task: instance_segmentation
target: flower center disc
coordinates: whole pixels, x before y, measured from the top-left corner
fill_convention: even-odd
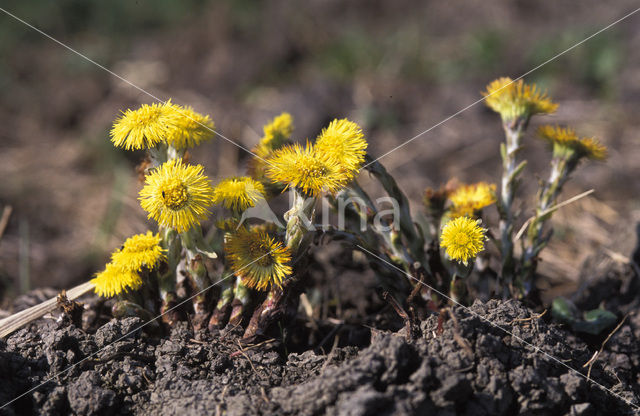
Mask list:
[[[267,267],[272,264],[272,260],[269,249],[263,245],[262,242],[253,242],[249,245],[249,249],[251,256],[258,265],[262,267]]]
[[[466,246],[469,244],[470,240],[469,236],[467,234],[463,233],[458,233],[455,237],[455,243],[459,246]]]
[[[174,180],[164,185],[162,191],[162,200],[165,206],[173,210],[178,210],[182,208],[186,205],[189,196],[188,193],[187,188],[180,180]]]

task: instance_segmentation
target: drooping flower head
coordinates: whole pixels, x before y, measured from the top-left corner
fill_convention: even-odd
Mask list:
[[[97,274],[91,281],[95,286],[95,291],[99,296],[110,297],[126,292],[130,289],[135,290],[141,287],[143,282],[137,272],[133,270],[121,267],[118,265],[112,263],[108,263],[103,271]]]
[[[538,133],[540,137],[550,143],[553,147],[554,156],[567,157],[575,159],[579,159],[585,157],[589,159],[602,161],[606,159],[607,155],[607,148],[594,138],[580,138],[573,129],[556,126],[545,125],[539,128]]]
[[[154,103],[150,105],[143,104],[138,110],[126,110],[115,122],[110,132],[111,140],[114,146],[123,148],[127,150],[136,150],[154,147],[165,139],[176,127],[180,118],[175,106],[169,100],[165,103]]]
[[[128,238],[124,243],[121,249],[115,251],[111,257],[113,264],[124,269],[138,271],[145,267],[152,270],[158,263],[166,259],[164,250],[160,245],[160,236],[149,231],[145,234],[139,234]]]
[[[316,140],[315,147],[317,152],[326,154],[337,161],[348,177],[352,178],[356,176],[365,159],[367,144],[361,129],[359,125],[346,119],[335,119],[323,130]]]
[[[316,196],[324,192],[334,193],[346,186],[350,178],[335,159],[322,152],[318,152],[311,144],[307,143],[306,147],[296,144],[284,147],[274,152],[272,157],[268,159],[269,165],[266,172],[267,176],[273,180],[297,188],[306,194]]]
[[[557,109],[558,105],[552,102],[545,92],[541,92],[534,84],[528,85],[521,79],[514,81],[510,78],[506,77],[502,77],[489,84],[486,91],[482,93],[485,98],[486,105],[490,107],[494,111],[499,113],[504,121],[509,121],[520,118],[527,118],[536,114],[548,114],[553,113]]]
[[[486,230],[480,226],[480,220],[476,220],[466,217],[458,217],[446,223],[441,234],[441,247],[445,248],[448,256],[453,259],[467,265],[468,261],[475,259],[478,253],[484,249],[485,236]]]
[[[481,210],[497,201],[495,192],[496,188],[495,184],[489,184],[485,182],[480,182],[473,184],[460,186],[448,196],[452,203],[452,217],[468,216],[473,217]]]
[[[169,130],[166,139],[167,144],[177,149],[184,149],[196,146],[203,142],[211,139],[214,135],[214,123],[208,115],[203,115],[194,111],[191,107],[187,106],[183,107],[175,105],[175,108],[178,115],[175,127]]]
[[[208,216],[213,197],[213,190],[207,178],[203,173],[203,167],[199,165],[185,165],[178,158],[167,162],[152,171],[145,179],[145,185],[138,195],[142,208],[148,212],[148,217],[156,220],[161,226],[175,229],[179,233],[186,231]]]
[[[273,285],[281,287],[284,280],[291,274],[292,270],[288,264],[291,259],[290,251],[280,242],[271,237],[263,229],[249,230],[242,227],[230,235],[225,242],[225,252],[235,274],[243,279],[243,283],[248,287],[263,291]]]
[[[258,201],[265,198],[265,190],[263,184],[249,177],[235,177],[228,178],[220,182],[214,189],[213,203],[218,204],[222,204],[227,208],[240,213],[250,207],[254,207]]]

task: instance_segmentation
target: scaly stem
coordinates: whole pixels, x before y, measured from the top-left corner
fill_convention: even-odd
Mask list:
[[[295,280],[303,274],[306,267],[305,256],[307,252],[314,227],[316,198],[307,198],[294,187],[291,191],[293,195],[291,207],[284,217],[287,222],[285,244],[292,251],[294,274],[285,283],[283,288],[273,285],[262,304],[254,312],[243,336],[244,340],[251,341],[264,335],[271,324],[289,310],[296,310],[302,285]]]
[[[192,227],[191,229],[181,234],[182,243],[186,252],[186,267],[188,275],[196,293],[193,299],[193,306],[195,314],[194,319],[194,327],[196,330],[202,327],[206,322],[208,313],[207,308],[207,293],[205,290],[212,284],[204,263],[203,253],[208,253],[205,248],[200,248],[204,243],[200,227]]]
[[[549,178],[542,186],[538,194],[538,199],[536,209],[536,214],[532,222],[529,226],[527,234],[527,243],[523,251],[521,262],[522,268],[519,278],[526,294],[530,293],[533,288],[533,282],[537,265],[537,259],[540,252],[547,244],[551,235],[550,233],[544,234],[544,227],[547,221],[551,218],[552,214],[549,210],[555,204],[558,197],[571,172],[575,167],[573,160],[572,154],[561,156],[554,156],[551,163],[551,170]]]
[[[176,272],[180,257],[182,247],[177,233],[172,228],[161,228],[160,232],[161,236],[161,246],[166,250],[167,258],[167,269],[161,268],[158,274],[158,280],[160,296],[162,301],[161,310],[163,322],[171,326],[180,319],[179,311],[171,309],[177,304],[176,285]]]
[[[501,145],[501,152],[503,163],[503,171],[499,204],[500,220],[499,227],[500,231],[501,265],[501,285],[503,289],[503,296],[507,297],[510,290],[515,290],[517,295],[521,292],[519,288],[513,288],[515,273],[513,230],[516,217],[512,206],[519,181],[518,177],[526,164],[525,161],[518,163],[517,155],[522,148],[522,137],[529,119],[516,119],[511,121],[503,121],[503,127],[505,132],[506,142]]]
[[[399,211],[399,222],[400,230],[406,239],[406,243],[412,258],[424,265],[424,257],[425,253],[424,244],[424,239],[421,232],[416,228],[411,215],[409,202],[406,196],[399,187],[394,179],[386,170],[382,164],[377,161],[373,161],[368,155],[364,161],[368,164],[364,166],[381,184],[389,196],[393,198],[398,205]]]
[[[250,300],[250,294],[249,290],[243,283],[241,278],[237,276],[235,287],[233,293],[232,309],[231,314],[229,320],[229,324],[233,326],[239,325],[241,324],[245,308]]]
[[[220,296],[209,322],[208,327],[210,331],[217,329],[222,328],[227,321],[227,318],[231,310],[234,294],[234,280],[230,278],[220,281],[221,289]],[[228,269],[222,275],[226,277],[231,273]]]

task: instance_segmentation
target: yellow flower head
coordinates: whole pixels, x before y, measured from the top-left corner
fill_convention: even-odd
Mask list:
[[[323,192],[335,193],[344,187],[350,179],[341,168],[336,160],[323,153],[318,152],[311,144],[307,143],[306,147],[296,144],[285,147],[274,152],[269,162],[266,173],[268,177],[277,182],[281,182],[289,186],[294,186],[308,195],[316,196]]]
[[[156,103],[149,105],[144,104],[137,110],[126,110],[115,122],[110,132],[111,140],[114,146],[123,148],[127,150],[134,150],[150,148],[163,141],[176,126],[180,117],[175,106],[169,102],[163,103]]]
[[[120,267],[120,266],[112,263],[108,263],[103,271],[97,274],[91,281],[95,286],[95,291],[99,296],[110,297],[126,292],[130,289],[135,290],[141,287],[143,282],[137,272],[133,270]]]
[[[496,189],[495,185],[484,182],[480,182],[475,184],[460,186],[448,196],[453,205],[452,210],[452,217],[468,216],[471,217],[475,215],[481,210],[497,201],[495,193]]]
[[[264,186],[260,182],[248,177],[236,177],[226,179],[219,183],[214,190],[213,202],[217,204],[222,203],[227,208],[237,212],[241,212],[256,205],[259,200],[264,199],[265,191]]]
[[[257,147],[258,154],[263,157],[268,155],[272,151],[282,146],[287,139],[291,136],[293,129],[293,117],[288,113],[284,112],[276,117],[269,123],[263,127],[264,135]]]
[[[336,119],[331,122],[327,128],[323,129],[316,141],[315,146],[316,151],[324,153],[335,159],[340,164],[346,175],[352,178],[356,176],[361,166],[365,159],[367,144],[361,129],[359,125],[346,119],[337,120]]]
[[[111,257],[113,264],[125,269],[138,271],[145,267],[152,270],[158,262],[166,259],[163,248],[160,245],[160,236],[149,231],[145,234],[140,234],[132,236],[125,241],[121,249],[115,251]]]
[[[275,118],[269,123],[263,127],[264,135],[258,144],[254,147],[252,151],[255,155],[249,162],[248,167],[248,172],[254,179],[263,180],[267,164],[265,160],[273,151],[282,147],[291,136],[293,129],[293,117],[288,113],[284,112]]]
[[[580,138],[573,129],[556,126],[545,125],[540,127],[538,131],[539,136],[553,145],[553,150],[555,155],[563,155],[568,154],[571,156],[579,158],[584,157],[595,160],[605,160],[607,157],[607,148],[594,138]]]
[[[169,131],[166,137],[166,143],[177,149],[182,149],[196,146],[203,142],[211,139],[214,135],[214,123],[208,115],[203,115],[196,112],[189,106],[183,107],[175,105],[176,112],[178,115],[175,127]]]
[[[445,248],[448,256],[453,259],[461,262],[466,265],[470,259],[474,260],[478,253],[484,249],[485,234],[486,230],[479,226],[481,220],[476,220],[466,217],[458,217],[446,223],[442,230],[440,247]]]
[[[236,233],[232,233],[225,242],[225,252],[235,274],[243,279],[244,284],[248,287],[260,290],[265,290],[271,285],[282,286],[282,282],[291,274],[292,270],[288,264],[291,259],[290,251],[280,242],[271,237],[264,230],[248,230],[241,227]]]
[[[537,114],[548,114],[553,113],[557,109],[558,105],[552,102],[545,92],[540,92],[537,88],[535,84],[528,85],[521,79],[514,82],[511,78],[506,77],[502,77],[489,84],[486,91],[482,93],[486,98],[485,102],[491,109],[500,114],[503,120],[512,120],[523,117],[524,118]]]
[[[156,220],[161,226],[175,229],[178,233],[186,231],[207,217],[209,213],[209,208],[212,204],[213,190],[207,178],[203,173],[203,167],[199,165],[184,165],[181,160],[175,159],[167,162],[152,171],[145,179],[145,185],[138,195],[142,208],[148,212],[148,217]]]

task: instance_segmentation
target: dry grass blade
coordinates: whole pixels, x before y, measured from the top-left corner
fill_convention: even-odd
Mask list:
[[[539,216],[543,216],[547,214],[552,213],[563,207],[579,200],[591,194],[596,191],[594,189],[590,189],[590,190],[575,196],[567,200],[553,206],[542,212]],[[530,224],[537,216],[533,216],[527,219],[518,232],[513,240],[519,240],[522,236]]]
[[[26,325],[57,309],[58,305],[58,298],[55,297],[34,306],[14,314],[4,319],[0,320],[0,338],[8,335]],[[66,292],[66,299],[73,300],[85,294],[94,288],[94,284],[90,282],[86,282],[71,289]]]

